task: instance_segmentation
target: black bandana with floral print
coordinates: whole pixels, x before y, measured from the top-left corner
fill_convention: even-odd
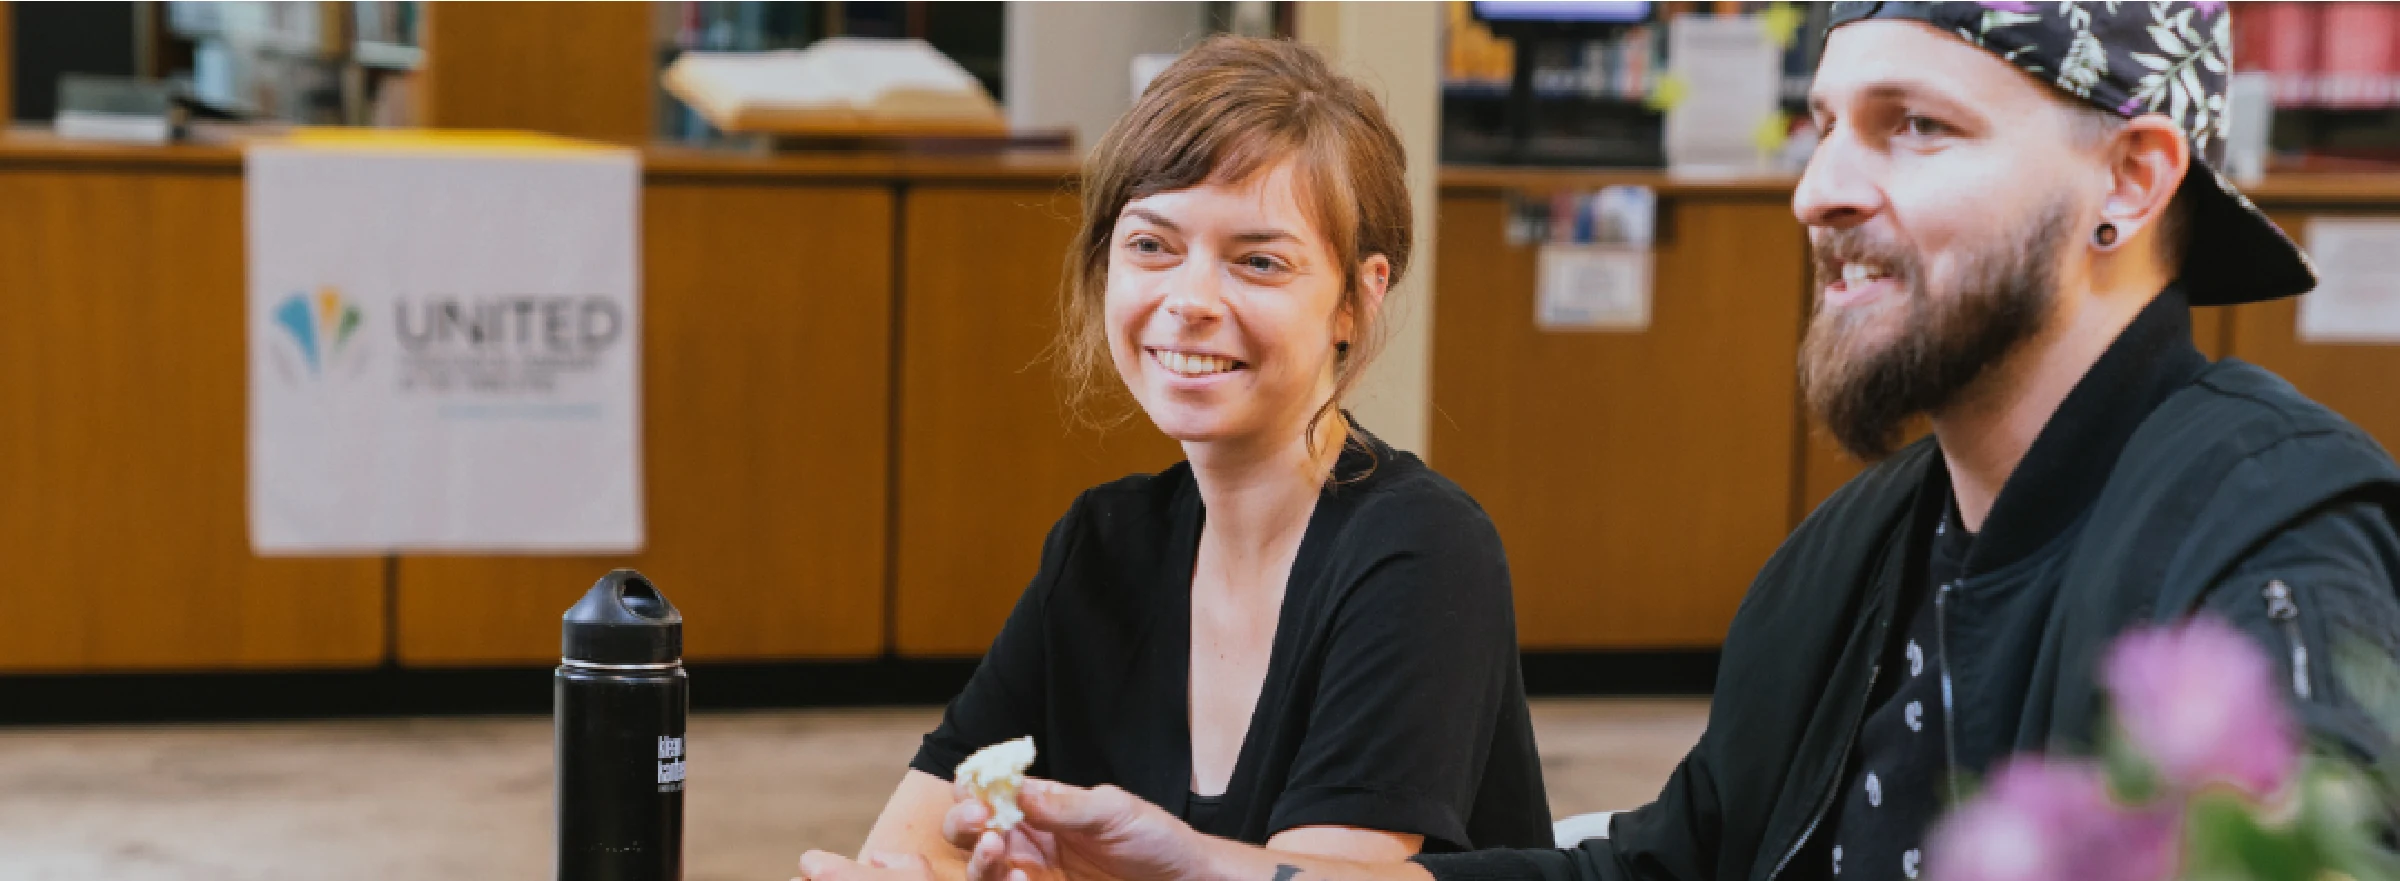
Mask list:
[[[2183,186],[2194,201],[2184,278],[2196,306],[2248,302],[2303,293],[2315,286],[2315,275],[2304,254],[2220,173],[2226,153],[2227,85],[2232,68],[2232,16],[2223,2],[2108,2],[1838,2],[1832,10],[1829,28],[1867,19],[1913,19],[1952,33],[2074,98],[2128,118],[2152,112],[2164,115],[2187,136],[2195,159]]]

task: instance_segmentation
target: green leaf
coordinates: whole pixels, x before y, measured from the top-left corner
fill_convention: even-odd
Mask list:
[[[2359,768],[2344,762],[2311,756],[2303,766],[2298,790],[2299,810],[2295,825],[2325,865],[2355,878],[2400,878],[2400,857],[2382,847],[2379,831],[2385,820],[2384,801],[2371,777]]]
[[[1979,30],[1986,34],[1997,29],[2038,22],[2042,21],[2042,17],[2037,14],[2015,12],[2002,9],[1986,8],[1979,24]]]
[[[2325,864],[2311,836],[2298,828],[2266,828],[2257,821],[2246,802],[2225,792],[2219,790],[2194,797],[2186,814],[2186,871],[2192,877],[2218,876],[2257,879],[2314,879]]]
[[[2138,52],[2129,53],[2131,58],[2143,66],[2155,71],[2163,71],[2171,66],[2171,61],[2161,56]]]
[[[2101,747],[2102,767],[2111,792],[2125,804],[2145,804],[2157,798],[2162,788],[2159,774],[2153,765],[2120,733],[2122,729],[2112,727],[2112,734]]]
[[[2189,51],[2181,40],[2167,27],[2160,25],[2152,25],[2147,30],[2157,47],[2165,55],[2179,57],[2186,55]]]
[[[2142,77],[2131,97],[2142,109],[2155,110],[2159,104],[2160,93],[2165,83],[2165,74],[2155,73]]]

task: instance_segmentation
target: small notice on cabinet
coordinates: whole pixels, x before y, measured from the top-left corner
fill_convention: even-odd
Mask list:
[[[2319,272],[2320,284],[2315,290],[2299,299],[2296,326],[2300,341],[2316,343],[2400,343],[2400,218],[2346,218],[2320,217],[2308,221],[2306,247]]]
[[[1545,331],[1642,331],[1651,321],[1653,243],[1658,211],[1656,194],[1647,187],[1618,185],[1591,191],[1559,191],[1543,202],[1525,201],[1511,218],[1510,243],[1541,241],[1537,256],[1536,325]]]
[[[1647,246],[1616,244],[1546,244],[1539,248],[1536,325],[1545,330],[1640,331],[1650,324],[1652,252]]]

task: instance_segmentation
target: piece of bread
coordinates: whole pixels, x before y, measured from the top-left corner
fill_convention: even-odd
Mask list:
[[[988,830],[1007,832],[1024,818],[1015,800],[1025,773],[1037,756],[1033,737],[1027,736],[985,747],[962,761],[955,771],[956,779],[989,808],[991,815],[985,825]]]

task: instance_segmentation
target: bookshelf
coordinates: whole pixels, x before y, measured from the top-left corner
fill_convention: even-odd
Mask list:
[[[419,69],[423,62],[419,23],[423,6],[416,2],[384,2],[380,0],[362,0],[352,4],[351,49],[353,61],[365,70],[393,73],[404,73]]]
[[[2276,103],[2270,130],[2271,166],[2280,170],[2335,171],[2400,168],[2400,2],[2338,3],[2262,2],[2230,5],[2234,20],[2233,61],[2237,75],[2264,75]]]
[[[14,119],[12,102],[14,85],[13,80],[14,62],[13,51],[14,39],[12,27],[13,12],[10,0],[0,0],[0,128],[4,128]]]
[[[1466,0],[1445,0],[1441,156],[1445,163],[1652,168],[1664,166],[1664,115],[1649,103],[1654,89],[1668,76],[1668,35],[1677,19],[1686,15],[1754,15],[1780,3],[1657,3],[1648,22],[1596,32],[1583,25],[1512,23],[1505,38],[1474,16]],[[1783,60],[1782,101],[1785,114],[1800,119],[1829,11],[1822,3],[1790,6],[1800,21]],[[1517,99],[1513,78],[1520,51],[1531,51],[1530,129],[1520,146],[1511,127],[1511,102]],[[1515,37],[1532,36],[1530,48]]]

